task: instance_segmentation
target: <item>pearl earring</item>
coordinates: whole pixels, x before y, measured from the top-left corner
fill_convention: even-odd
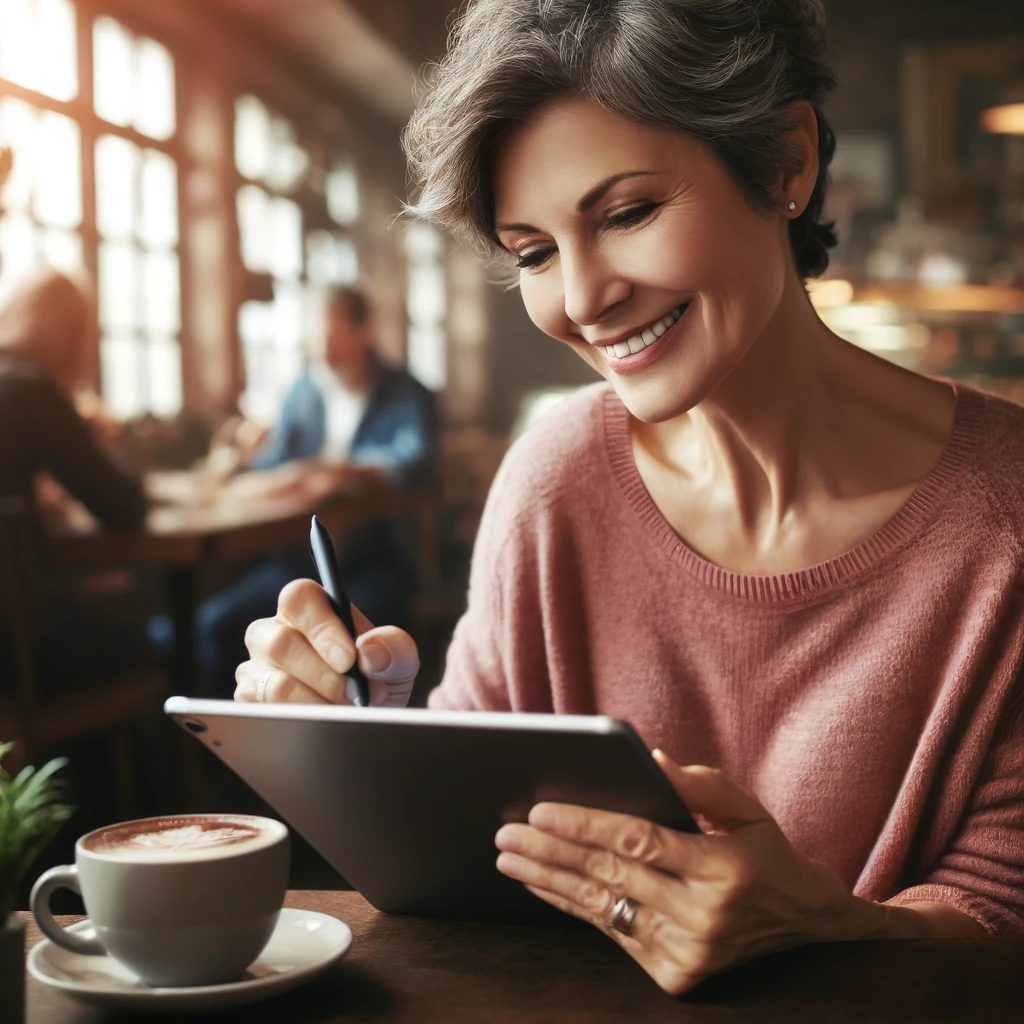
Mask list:
[[[796,205],[795,201],[790,200],[788,203],[788,207],[789,211],[796,211]]]

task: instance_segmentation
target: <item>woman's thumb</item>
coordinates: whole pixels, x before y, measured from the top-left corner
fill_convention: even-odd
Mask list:
[[[771,819],[768,812],[752,794],[735,783],[719,770],[701,765],[679,766],[660,750],[655,750],[654,757],[691,813],[700,816],[715,830],[729,830]]]
[[[415,643],[409,634],[394,626],[379,626],[359,635],[356,645],[359,666],[367,677],[388,682],[403,682],[415,679],[419,669],[418,652]]]

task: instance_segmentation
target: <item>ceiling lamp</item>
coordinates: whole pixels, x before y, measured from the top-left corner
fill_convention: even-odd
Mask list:
[[[1015,82],[1004,90],[999,104],[983,111],[981,115],[981,124],[986,131],[997,134],[1024,135],[1024,82]]]
[[[989,132],[999,134],[1024,135],[1024,102],[1005,104],[987,109],[982,114],[981,118],[983,127]]]

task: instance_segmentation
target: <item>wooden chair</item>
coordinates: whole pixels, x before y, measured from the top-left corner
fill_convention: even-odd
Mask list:
[[[135,810],[130,721],[147,712],[158,713],[162,699],[171,691],[168,675],[157,671],[139,671],[99,680],[48,696],[41,690],[38,672],[40,638],[45,617],[45,606],[40,592],[35,520],[21,500],[0,501],[0,636],[5,634],[15,678],[0,680],[0,740],[16,742],[3,766],[12,771],[60,750],[66,742],[104,731],[110,736],[116,779],[118,813],[129,818]]]

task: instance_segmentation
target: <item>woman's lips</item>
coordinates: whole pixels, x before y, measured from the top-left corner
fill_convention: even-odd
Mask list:
[[[652,343],[640,351],[620,358],[615,356],[609,346],[602,347],[601,351],[610,369],[617,374],[626,374],[640,370],[654,362],[667,347],[666,342],[672,341],[679,332],[680,325],[686,318],[693,301],[686,303],[686,307],[674,324]]]

